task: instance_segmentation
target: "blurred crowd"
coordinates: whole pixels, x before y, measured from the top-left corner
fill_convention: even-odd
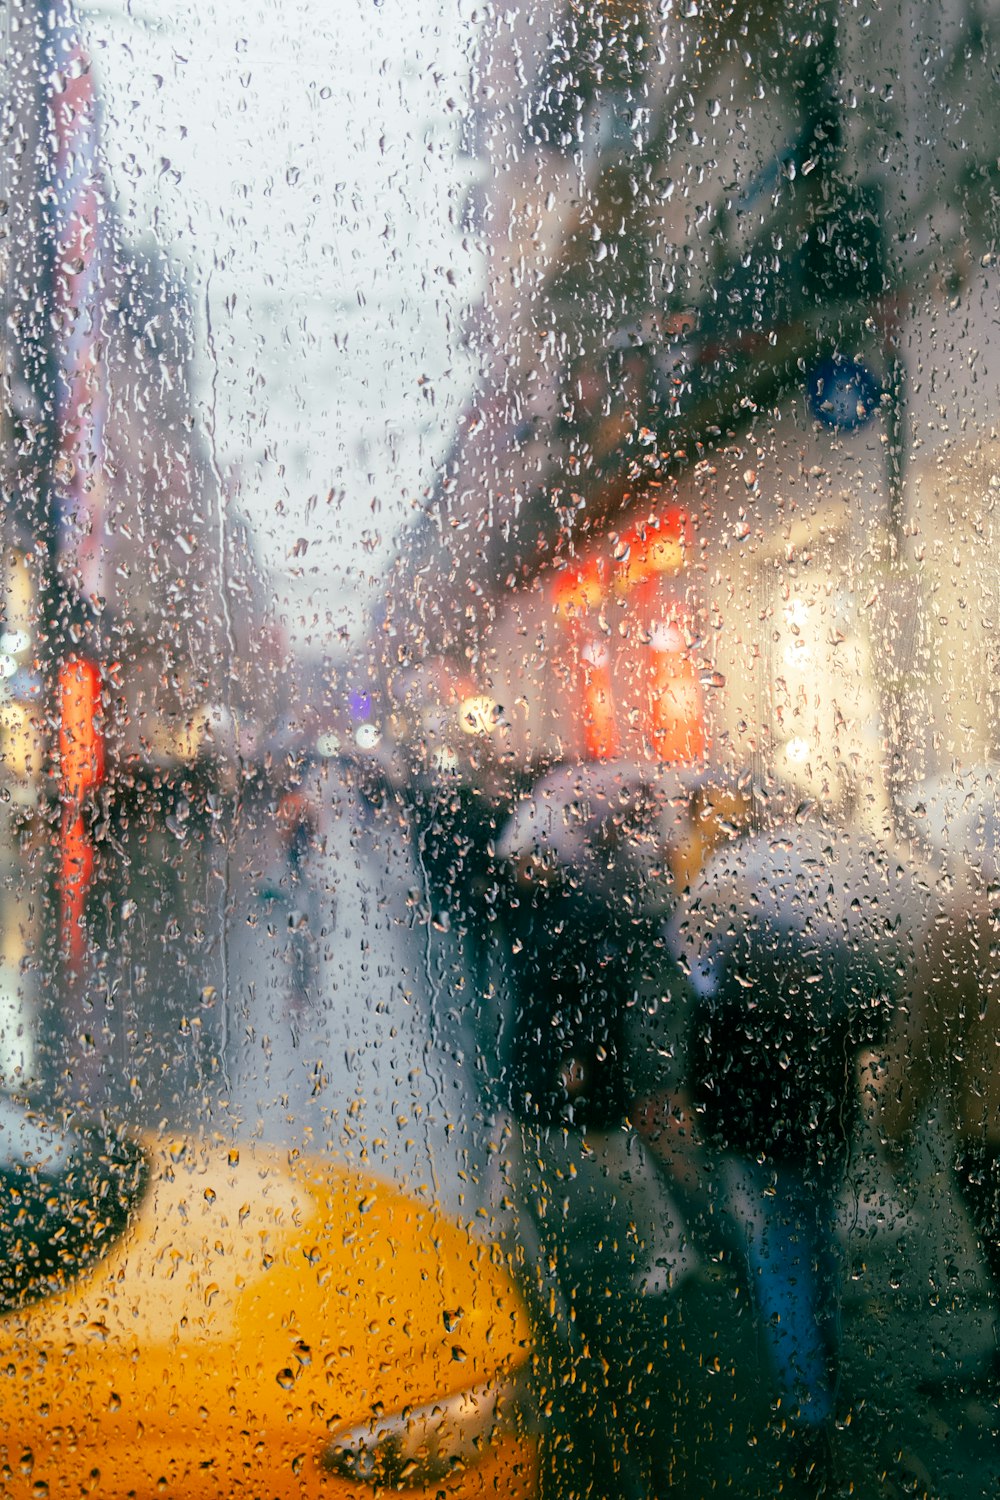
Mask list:
[[[668,1304],[702,1260],[726,1264],[749,1291],[778,1444],[774,1482],[793,1494],[937,1492],[917,1468],[889,1473],[868,1454],[870,1489],[843,1489],[859,1471],[849,1434],[859,1392],[841,1380],[842,1294],[847,1275],[841,1217],[844,1194],[859,1193],[873,1147],[901,1199],[926,1167],[919,1142],[933,1121],[945,1143],[944,1167],[978,1237],[992,1316],[1000,1316],[996,989],[997,767],[989,762],[926,783],[906,799],[898,830],[878,835],[842,807],[795,796],[757,797],[747,776],[731,780],[701,767],[577,760],[555,764],[500,796],[438,772],[382,787],[406,823],[426,882],[427,920],[466,939],[466,1060],[472,1063],[487,1138],[502,1142],[503,1179],[517,1205],[514,1237],[525,1255],[558,1328],[545,1389],[559,1390],[582,1470],[568,1479],[566,1448],[556,1464],[553,1494],[645,1495],[665,1483],[663,1435],[628,1349],[643,1302],[640,1269],[654,1240]],[[1000,1395],[995,1340],[926,1375],[931,1394],[960,1368],[968,1389]],[[642,1175],[652,1165],[661,1178],[660,1224],[644,1223]],[[868,1380],[877,1386],[882,1349],[874,1341]],[[653,1346],[670,1354],[669,1326]]]

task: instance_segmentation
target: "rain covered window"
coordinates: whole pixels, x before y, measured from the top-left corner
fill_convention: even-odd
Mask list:
[[[0,438],[0,1469],[3,1493],[378,1494],[637,1500],[660,1494],[962,1496],[996,1492],[1000,1295],[998,491],[999,10],[992,0],[679,3],[668,0],[339,0],[337,7],[0,0]]]

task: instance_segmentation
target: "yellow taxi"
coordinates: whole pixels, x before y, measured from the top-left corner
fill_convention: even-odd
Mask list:
[[[534,1442],[521,1414],[518,1393],[530,1356],[529,1323],[499,1250],[389,1184],[318,1158],[207,1139],[168,1141],[50,1123],[24,1103],[0,1095],[0,1493],[12,1500],[53,1500],[84,1495],[140,1500],[312,1500],[404,1492],[460,1500],[475,1496],[530,1497],[537,1486]]]

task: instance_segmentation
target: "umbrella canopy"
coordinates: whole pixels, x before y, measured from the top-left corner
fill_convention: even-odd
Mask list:
[[[776,976],[793,970],[801,977],[800,1002],[824,1017],[874,1006],[878,995],[897,991],[931,889],[909,861],[888,846],[865,835],[821,822],[785,825],[737,841],[717,851],[706,864],[670,924],[669,942],[698,994],[706,998],[741,996],[758,1006],[777,994]]]
[[[935,863],[947,865],[954,873],[973,870],[990,884],[1000,878],[1000,763],[984,763],[935,777],[919,785],[909,797],[903,811],[904,829]]]
[[[884,1037],[895,999],[905,985],[929,888],[893,850],[863,837],[823,823],[803,826],[791,824],[742,839],[712,856],[670,924],[667,940],[681,966],[689,973],[696,996],[688,1027],[687,1064],[690,1085],[707,1132],[732,1149],[820,1165],[837,1159],[846,1147],[855,1053]]]
[[[583,900],[621,907],[636,915],[653,916],[669,910],[677,899],[668,854],[684,840],[689,827],[692,799],[704,779],[697,774],[617,761],[560,765],[540,778],[516,808],[497,842],[497,856],[514,863],[532,861],[540,882],[552,876],[573,885]]]

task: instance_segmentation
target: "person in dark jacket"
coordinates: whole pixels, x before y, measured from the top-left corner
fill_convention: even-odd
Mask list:
[[[511,1108],[525,1122],[612,1128],[624,1123],[630,1096],[626,1050],[626,1014],[641,974],[663,946],[657,935],[665,913],[674,907],[677,888],[673,867],[691,836],[691,807],[700,779],[695,772],[609,761],[558,765],[539,780],[520,801],[497,843],[497,856],[507,866],[509,896],[503,907],[508,936],[507,977],[512,994],[510,1036],[506,1060]]]
[[[726,1159],[730,1214],[737,1220],[761,1329],[768,1345],[784,1413],[791,1412],[803,1463],[826,1462],[837,1397],[838,1268],[835,1232],[836,1201],[847,1170],[857,1107],[856,1065],[859,1052],[883,1039],[910,959],[907,914],[914,907],[914,887],[906,865],[877,843],[822,822],[782,826],[741,839],[711,857],[669,925],[669,946],[690,981],[692,1000],[687,1051],[687,1100],[634,1111],[633,1118],[653,1150],[677,1173],[679,1160],[696,1177],[698,1156]]]

